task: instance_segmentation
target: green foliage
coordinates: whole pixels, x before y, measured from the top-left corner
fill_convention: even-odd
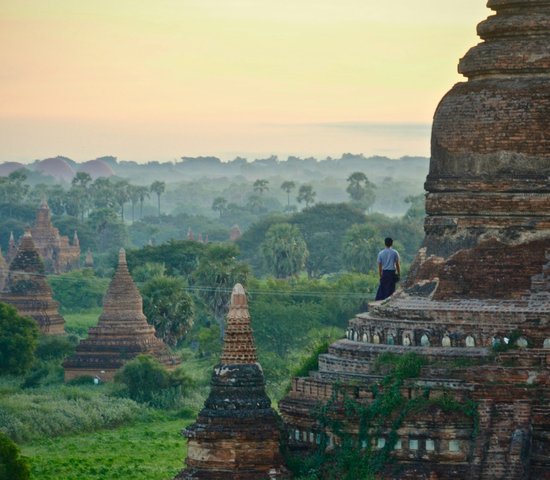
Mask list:
[[[139,283],[143,283],[148,281],[156,277],[161,277],[165,275],[166,271],[165,265],[160,263],[150,262],[146,262],[145,264],[135,267],[132,272],[132,276],[134,281]]]
[[[175,346],[182,340],[194,321],[194,304],[192,298],[186,291],[186,284],[181,278],[162,276],[157,275],[148,280],[140,289],[143,299],[143,309],[149,323],[155,327],[157,336],[169,345]]]
[[[320,444],[316,451],[304,458],[287,453],[289,466],[295,474],[311,479],[336,479],[340,480],[373,479],[385,476],[392,461],[392,452],[398,439],[397,431],[409,415],[418,413],[434,407],[446,412],[459,412],[472,419],[473,435],[477,432],[478,419],[477,404],[472,401],[460,402],[448,395],[432,400],[428,399],[429,391],[424,390],[411,398],[405,398],[401,392],[404,383],[419,376],[422,368],[427,361],[413,352],[404,355],[384,354],[377,359],[376,368],[385,372],[385,376],[371,387],[375,399],[367,403],[356,399],[353,387],[336,385],[330,400],[318,408],[317,421],[323,432],[330,431],[338,440],[333,450],[327,450],[328,438],[326,434],[322,434]],[[380,448],[375,448],[375,442],[383,434],[386,443]],[[358,433],[349,434],[351,424],[358,428]]]
[[[376,196],[374,190],[377,187],[372,183],[371,183],[365,174],[361,172],[353,172],[347,179],[348,185],[346,189],[347,193],[349,194],[354,205],[363,210],[370,210],[376,199]]]
[[[130,398],[140,403],[145,403],[160,408],[172,408],[178,405],[182,397],[183,389],[189,385],[189,380],[185,375],[182,369],[169,372],[155,359],[146,355],[140,355],[127,363],[115,374],[115,381],[125,386],[124,394]]]
[[[48,281],[53,291],[53,296],[60,304],[62,312],[76,312],[101,307],[103,298],[106,292],[109,283],[109,279],[101,278],[96,277],[92,269],[83,269],[48,277]]]
[[[78,338],[73,336],[59,336],[50,335],[46,336],[41,336],[36,349],[36,355],[37,359],[45,361],[54,360],[61,360],[66,357],[72,355],[78,343]]]
[[[272,214],[263,217],[251,225],[236,242],[240,250],[240,258],[248,263],[256,275],[266,274],[268,271],[265,266],[261,249],[261,245],[265,238],[266,234],[270,227],[276,224],[283,223],[288,220],[286,216],[279,214]]]
[[[80,338],[86,337],[90,327],[97,325],[99,316],[101,315],[101,309],[97,308],[89,311],[64,314],[65,322],[65,330],[68,334],[76,336]]]
[[[103,428],[113,428],[142,418],[146,418],[149,414],[146,408],[129,399],[111,397],[104,394],[99,387],[91,386],[86,388],[81,386],[77,387],[57,385],[52,387],[0,396],[0,429],[16,442],[26,442],[31,440],[44,439],[81,432],[89,432]]]
[[[297,203],[305,203],[306,209],[315,202],[316,193],[311,185],[302,185],[299,189],[297,197]]]
[[[306,245],[298,228],[287,223],[279,223],[271,226],[267,232],[264,241],[261,246],[265,261],[272,273],[278,278],[287,278],[299,274],[303,269],[309,253]]]
[[[167,275],[177,275],[188,276],[197,268],[200,257],[206,249],[205,245],[197,242],[185,240],[173,240],[158,246],[147,246],[138,250],[131,250],[127,251],[127,259],[130,270],[133,271],[136,267],[141,266],[147,263],[156,263],[163,264],[166,268]]]
[[[378,233],[373,226],[367,224],[363,225],[353,225],[346,233],[343,242],[342,255],[345,267],[351,271],[365,274],[377,270],[377,255],[380,248],[380,238]]]
[[[105,430],[94,432],[83,432],[76,436],[51,439],[45,438],[23,446],[23,453],[30,458],[32,479],[43,480],[77,479],[82,480],[164,480],[174,478],[182,468],[182,460],[186,455],[186,441],[180,432],[192,421],[188,418],[177,418],[157,414],[148,421],[120,427],[115,430]]]
[[[249,269],[247,265],[236,260],[239,252],[238,247],[233,244],[207,244],[204,254],[200,257],[198,268],[193,272],[192,279],[193,283],[198,287],[198,294],[200,297],[210,309],[223,330],[223,323],[231,291],[236,283],[240,283],[246,285],[249,274]]]
[[[309,277],[319,277],[325,274],[339,272],[343,266],[341,255],[343,241],[346,232],[353,224],[365,224],[365,214],[347,204],[318,204],[292,216],[288,221],[299,228],[307,245],[309,256],[306,265]]]
[[[297,377],[303,377],[308,376],[311,371],[317,371],[319,367],[319,356],[328,352],[329,346],[330,345],[328,341],[324,341],[313,347],[312,353],[301,361],[298,367],[294,370],[292,374],[292,378]]]
[[[30,478],[30,471],[27,459],[23,457],[21,457],[19,449],[16,444],[7,437],[4,433],[0,432],[0,480],[26,480]]]
[[[3,303],[0,303],[0,372],[3,374],[17,374],[26,372],[31,366],[35,357],[35,352],[39,335],[39,329],[35,321],[29,318],[22,317],[17,313],[16,309]]]

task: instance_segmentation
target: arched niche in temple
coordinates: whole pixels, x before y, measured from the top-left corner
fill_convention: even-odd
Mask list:
[[[473,336],[469,335],[468,335],[465,340],[465,343],[466,347],[475,347],[475,340]]]
[[[451,345],[451,341],[450,337],[446,334],[445,334],[442,339],[442,346],[445,347],[450,347]]]
[[[423,334],[420,341],[421,346],[425,347],[430,346],[430,342],[429,338],[427,334]]]

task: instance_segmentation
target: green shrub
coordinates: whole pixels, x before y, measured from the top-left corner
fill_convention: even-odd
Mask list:
[[[4,434],[0,431],[0,480],[26,480],[30,478],[30,471],[29,466],[25,458],[20,456],[19,448]]]
[[[61,385],[51,389],[24,392],[0,397],[0,431],[6,434],[15,441],[22,442],[82,432],[88,432],[104,428],[111,428],[148,417],[149,413],[146,408],[129,399],[112,397],[98,392],[98,387],[73,387]]]
[[[100,307],[102,306],[102,301],[108,286],[109,280],[96,277],[92,269],[83,269],[74,271],[60,275],[50,276],[48,280],[52,288],[54,298],[60,303],[62,311],[66,312],[69,311],[75,312]]]
[[[123,368],[116,373],[115,377],[115,381],[125,386],[123,393],[133,400],[141,403],[145,403],[158,408],[172,408],[178,405],[182,397],[183,388],[189,384],[189,380],[185,375],[181,369],[169,372],[155,359],[146,355],[140,355],[131,361],[125,364]]]
[[[73,336],[42,336],[39,340],[36,352],[36,356],[38,359],[46,361],[55,359],[60,360],[74,353],[75,348],[78,343],[78,339]]]
[[[15,374],[25,373],[31,366],[34,360],[36,347],[39,334],[39,329],[35,321],[29,318],[21,317],[14,308],[6,304],[0,303],[0,372],[4,374],[10,373]]]

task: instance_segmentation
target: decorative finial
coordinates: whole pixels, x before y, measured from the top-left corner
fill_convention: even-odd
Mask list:
[[[32,237],[31,230],[30,226],[27,226],[26,225],[25,230],[23,237],[29,238]]]
[[[119,253],[119,265],[128,263],[126,261],[126,255],[125,250],[124,248],[120,248]]]
[[[245,290],[243,286],[238,282],[234,287],[232,291],[231,298],[231,307],[238,306],[247,306],[247,299]]]

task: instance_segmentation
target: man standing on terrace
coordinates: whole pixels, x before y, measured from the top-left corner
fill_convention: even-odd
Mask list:
[[[376,296],[376,301],[383,300],[391,296],[395,290],[396,282],[399,281],[400,271],[400,260],[399,253],[392,248],[393,242],[393,238],[387,237],[384,242],[385,244],[385,248],[379,252],[377,261],[380,279],[379,287]]]

